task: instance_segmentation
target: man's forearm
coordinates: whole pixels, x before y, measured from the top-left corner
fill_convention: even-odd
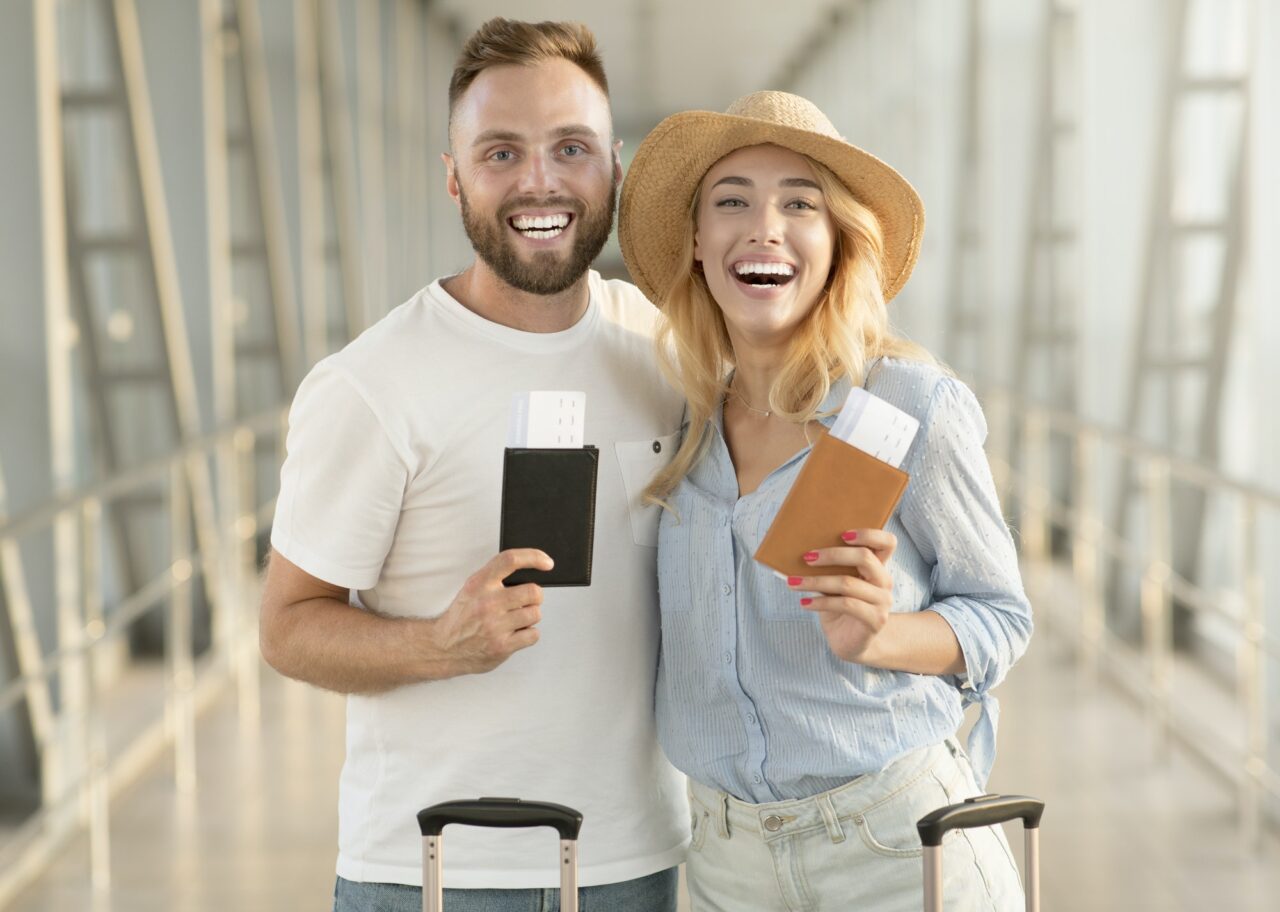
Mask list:
[[[260,637],[263,655],[271,666],[284,675],[339,693],[378,693],[408,684],[453,676],[447,656],[434,645],[434,620],[385,617],[350,605],[336,598],[317,598],[264,610]]]

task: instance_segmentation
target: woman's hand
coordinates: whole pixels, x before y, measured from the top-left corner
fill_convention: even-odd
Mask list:
[[[814,567],[839,566],[849,568],[845,574],[788,578],[790,588],[807,594],[800,601],[803,608],[818,613],[821,625],[830,647],[835,655],[845,661],[871,664],[876,638],[888,623],[893,603],[893,581],[886,566],[896,547],[896,536],[883,530],[859,529],[844,533],[842,537],[850,545],[811,551],[804,555],[805,562]]]

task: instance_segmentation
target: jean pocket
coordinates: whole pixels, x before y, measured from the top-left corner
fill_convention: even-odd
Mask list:
[[[853,821],[864,844],[873,853],[887,857],[912,858],[921,856],[923,852],[916,823],[928,813],[952,802],[951,794],[936,773],[936,767],[932,767],[911,782],[881,801],[854,815]]]
[[[634,441],[620,441],[615,443],[615,451],[623,481],[634,543],[646,547],[658,547],[658,525],[661,507],[643,502],[643,493],[658,472],[669,464],[680,444],[680,433],[676,433]]]

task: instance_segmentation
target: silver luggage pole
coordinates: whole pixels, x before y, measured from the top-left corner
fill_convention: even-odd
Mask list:
[[[942,839],[949,830],[997,825],[1015,819],[1024,820],[1026,912],[1040,912],[1039,827],[1044,808],[1044,802],[1023,796],[1005,795],[983,795],[934,811],[919,820],[917,826],[923,847],[924,877],[924,912],[943,912],[942,883]]]
[[[501,828],[552,827],[560,834],[561,912],[578,912],[577,857],[577,841],[582,823],[582,813],[562,805],[509,798],[481,798],[476,800],[447,802],[424,809],[417,815],[423,839],[423,912],[443,912],[443,877],[442,832],[445,825],[454,824]]]

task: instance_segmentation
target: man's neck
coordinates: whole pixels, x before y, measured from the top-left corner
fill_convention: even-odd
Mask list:
[[[548,333],[564,331],[575,325],[585,315],[589,302],[589,291],[586,273],[565,291],[550,295],[541,295],[524,292],[509,285],[495,274],[481,261],[477,261],[461,273],[442,281],[443,289],[468,309],[489,321],[525,332]]]

